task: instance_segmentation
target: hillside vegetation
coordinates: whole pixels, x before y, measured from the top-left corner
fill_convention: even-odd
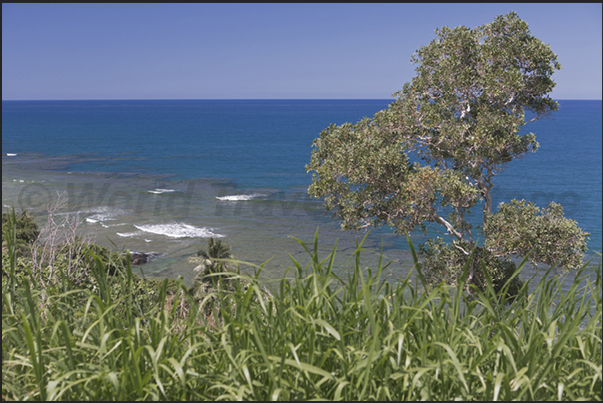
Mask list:
[[[495,291],[485,269],[484,274],[488,282],[485,291],[464,284],[464,276],[456,288],[442,284],[426,289],[416,256],[417,284],[408,278],[393,284],[384,279],[386,264],[364,269],[361,258],[362,241],[351,256],[353,268],[344,279],[332,272],[334,253],[320,258],[317,236],[313,246],[306,246],[307,264],[292,259],[292,266],[271,293],[260,281],[261,266],[256,266],[254,276],[243,275],[239,270],[208,273],[211,286],[196,295],[179,280],[146,280],[134,273],[128,260],[109,250],[72,238],[73,242],[51,244],[29,229],[35,237],[17,242],[23,227],[17,214],[3,216],[2,285],[2,400],[300,400],[315,399],[334,400],[556,400],[602,400],[601,267],[582,266],[567,292],[561,289],[563,278],[546,275],[533,287],[527,279],[513,300]],[[230,260],[230,268],[244,263]],[[42,244],[48,247],[42,260]],[[59,233],[42,229],[41,234]]]

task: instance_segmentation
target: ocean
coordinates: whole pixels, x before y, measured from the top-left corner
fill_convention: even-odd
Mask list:
[[[331,123],[355,122],[388,106],[393,100],[93,100],[87,101],[2,101],[2,205],[31,210],[41,225],[46,219],[46,205],[60,194],[64,202],[59,211],[63,215],[78,213],[82,221],[80,230],[96,242],[120,249],[161,253],[160,257],[141,267],[145,274],[160,277],[182,277],[190,282],[195,275],[189,257],[206,245],[208,237],[219,237],[230,245],[236,258],[259,265],[264,263],[262,275],[267,282],[282,277],[295,259],[305,266],[308,258],[298,239],[311,245],[317,230],[322,257],[337,249],[337,271],[345,272],[351,254],[366,233],[341,230],[338,222],[326,215],[321,201],[309,198],[306,192],[312,176],[304,171],[310,157],[312,140]],[[566,214],[591,234],[588,257],[602,250],[602,136],[601,101],[561,100],[559,110],[548,118],[527,125],[524,129],[535,133],[540,145],[539,151],[512,162],[495,178],[494,204],[516,198],[530,200],[544,208],[551,200],[563,204]],[[406,239],[386,227],[371,229],[364,244],[363,265],[375,268],[382,251],[391,279],[408,276],[412,261]],[[416,232],[411,239],[420,243],[425,237]]]

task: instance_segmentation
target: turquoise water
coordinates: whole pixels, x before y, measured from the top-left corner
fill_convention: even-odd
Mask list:
[[[362,233],[341,231],[337,222],[325,216],[321,201],[307,198],[306,190],[312,178],[303,168],[309,161],[312,140],[331,123],[355,122],[386,107],[392,100],[159,100],[155,101],[2,101],[3,204],[31,209],[43,220],[46,203],[61,193],[66,202],[61,211],[65,213],[78,211],[83,221],[81,229],[99,242],[135,250],[156,251],[164,255],[143,269],[152,275],[192,277],[191,263],[186,259],[206,243],[207,236],[221,236],[232,245],[236,257],[259,264],[271,258],[265,269],[266,276],[280,277],[291,261],[287,251],[297,258],[304,254],[293,236],[311,242],[317,227],[325,255],[338,238],[342,268]],[[583,229],[592,233],[589,248],[601,252],[602,150],[601,101],[560,101],[560,110],[548,119],[532,123],[525,128],[535,133],[541,146],[539,151],[511,163],[495,180],[494,203],[524,197],[543,207],[552,200],[563,204],[567,216],[576,220]],[[368,263],[374,262],[380,248],[392,263],[392,276],[405,276],[409,255],[406,240],[394,235],[386,227],[371,231],[366,243]],[[423,238],[420,234],[412,234],[418,242]]]

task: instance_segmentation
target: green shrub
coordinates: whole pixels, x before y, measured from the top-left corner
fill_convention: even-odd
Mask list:
[[[452,285],[459,284],[463,273],[467,270],[467,277],[464,284],[478,287],[481,291],[485,291],[487,283],[485,273],[482,269],[482,265],[487,268],[487,273],[491,278],[492,284],[496,293],[500,294],[508,282],[508,286],[505,290],[507,297],[515,297],[523,287],[523,282],[518,276],[514,276],[517,269],[516,264],[509,259],[498,257],[488,250],[479,246],[475,246],[472,252],[472,258],[468,260],[464,252],[445,242],[438,237],[435,241],[431,239],[419,247],[420,254],[424,259],[422,266],[426,280],[431,288],[442,282]]]
[[[31,253],[29,245],[36,240],[40,232],[38,226],[31,215],[26,210],[22,210],[21,215],[14,214],[16,229],[16,253],[20,256],[31,256]],[[2,240],[3,250],[7,247],[6,240],[7,225],[11,216],[14,212],[9,213],[2,213]]]

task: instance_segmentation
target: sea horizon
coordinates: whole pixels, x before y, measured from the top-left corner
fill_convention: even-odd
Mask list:
[[[384,100],[389,99],[396,100],[395,96],[390,98],[85,98],[79,99],[75,98],[71,99],[3,99],[2,102],[27,102],[48,101],[52,102],[71,101],[240,101],[289,101],[293,100],[308,101],[318,100],[351,101],[374,100]],[[597,98],[553,98],[553,100],[558,101],[603,101],[603,99]]]

